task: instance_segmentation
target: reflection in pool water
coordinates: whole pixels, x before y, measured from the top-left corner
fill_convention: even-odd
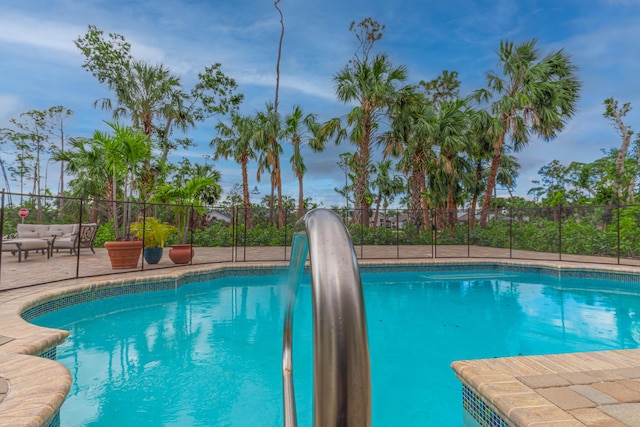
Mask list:
[[[66,343],[58,348],[58,360],[69,368],[75,380],[61,412],[62,426],[166,425],[269,426],[283,425],[281,379],[282,314],[280,276],[233,277],[187,285],[178,289],[125,296],[92,302],[51,313],[33,321],[41,325],[67,329],[72,333]],[[616,283],[578,279],[559,279],[537,275],[480,271],[458,271],[454,273],[431,272],[363,274],[370,346],[374,426],[458,426],[462,424],[461,387],[449,365],[453,360],[638,347],[640,297],[622,289],[615,291]],[[312,424],[312,318],[309,285],[302,285],[294,315],[294,374],[300,426]],[[606,287],[610,292],[595,292],[596,287]]]

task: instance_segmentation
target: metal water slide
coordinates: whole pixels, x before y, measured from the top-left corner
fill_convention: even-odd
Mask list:
[[[312,286],[313,328],[314,336],[314,427],[367,427],[371,425],[371,389],[369,352],[364,301],[359,269],[356,256],[349,233],[338,215],[327,209],[316,209],[309,212],[298,222],[297,227],[303,230],[294,235],[285,305],[285,315],[283,347],[284,426],[289,427],[297,426],[292,360],[292,343],[293,311],[299,279],[303,273],[308,253]]]

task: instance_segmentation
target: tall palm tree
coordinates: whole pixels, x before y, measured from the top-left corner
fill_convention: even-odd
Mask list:
[[[405,66],[395,67],[385,54],[380,54],[369,60],[367,56],[362,60],[352,61],[333,77],[336,84],[336,93],[338,100],[346,104],[355,102],[359,104],[347,114],[347,123],[351,127],[349,139],[357,148],[355,162],[356,166],[355,201],[356,216],[361,224],[368,226],[371,200],[367,193],[371,163],[371,149],[381,116],[396,97],[399,91],[397,84],[405,81],[407,77],[407,70]]]
[[[174,123],[184,129],[193,124],[193,119],[180,113],[187,96],[184,92],[179,78],[171,74],[169,70],[162,65],[152,65],[142,61],[132,61],[123,76],[115,88],[115,92],[117,100],[117,105],[113,110],[113,114],[116,119],[123,116],[128,117],[132,120],[134,126],[140,128],[144,134],[150,136],[157,133],[160,128],[171,127]],[[105,98],[102,102],[102,106],[111,109],[111,102]]]
[[[438,106],[436,119],[433,123],[430,139],[437,148],[437,156],[434,160],[434,166],[431,171],[429,180],[432,186],[439,187],[439,193],[442,197],[439,207],[444,208],[448,214],[449,224],[453,226],[457,221],[456,213],[458,205],[461,200],[462,178],[470,168],[467,152],[470,144],[470,135],[469,131],[470,119],[470,112],[463,100],[456,99],[451,101],[442,101]]]
[[[106,162],[112,178],[113,196],[112,200],[116,238],[119,236],[118,216],[116,206],[118,181],[119,175],[123,180],[123,188],[122,192],[124,200],[128,202],[123,213],[123,232],[127,234],[132,217],[131,212],[133,196],[137,186],[140,191],[140,182],[137,178],[142,175],[144,165],[148,164],[151,154],[151,150],[148,136],[142,132],[129,126],[123,126],[115,122],[106,122],[113,132],[112,136],[102,132],[96,132],[93,138],[94,142],[99,145],[104,152]]]
[[[573,116],[581,85],[575,75],[576,68],[568,56],[562,50],[553,52],[542,58],[536,46],[537,40],[533,39],[518,45],[507,41],[501,41],[498,52],[500,72],[488,72],[487,77],[487,88],[476,91],[473,96],[479,102],[491,102],[490,109],[493,118],[490,130],[493,140],[493,156],[487,183],[480,221],[481,226],[486,224],[501,157],[508,139],[511,139],[513,151],[519,151],[528,143],[530,136],[537,135],[549,140],[557,135],[564,127],[566,120]]]
[[[389,130],[383,134],[381,139],[384,146],[384,156],[390,156],[399,157],[397,168],[407,177],[407,191],[409,202],[409,215],[411,223],[419,229],[426,228],[429,223],[429,203],[426,186],[427,174],[427,167],[435,157],[431,137],[437,117],[436,110],[423,94],[419,93],[413,87],[403,88],[389,112],[391,125]]]
[[[195,121],[202,121],[215,114],[226,114],[237,108],[242,101],[244,95],[235,93],[237,83],[222,72],[220,63],[210,65],[198,74],[198,81],[189,93],[184,90],[179,78],[162,65],[153,65],[135,59],[131,54],[131,45],[121,34],[111,33],[106,38],[104,32],[91,24],[86,34],[73,41],[85,58],[83,67],[115,93],[116,103],[107,98],[95,102],[107,109],[113,109],[116,120],[123,115],[130,118],[135,126],[140,127],[147,136],[153,135],[161,153],[159,164],[165,164],[169,152],[179,144],[186,147],[190,143],[189,139],[168,140],[174,129],[184,130],[193,126]],[[147,163],[147,173],[149,180],[156,177]],[[147,186],[150,190],[154,182],[149,182]]]
[[[300,218],[304,213],[304,198],[303,177],[307,170],[302,153],[302,149],[306,143],[315,152],[324,150],[324,139],[319,137],[320,127],[315,115],[309,114],[305,116],[301,107],[295,104],[292,112],[284,118],[285,128],[282,133],[282,137],[290,140],[293,147],[293,152],[290,161],[292,169],[298,180],[299,190],[297,212],[297,217]]]
[[[163,147],[160,162],[165,162],[168,155],[168,139],[174,128],[185,130],[194,125],[193,116],[188,113],[185,104],[188,100],[188,95],[184,92],[179,78],[171,74],[169,70],[162,65],[152,65],[142,61],[131,60],[127,62],[112,84],[116,100],[115,106],[110,98],[105,98],[95,101],[94,105],[99,105],[106,110],[113,110],[113,116],[116,121],[125,116],[131,120],[134,127],[140,129],[148,138],[148,143],[150,147],[153,136],[157,139],[159,146]],[[142,190],[144,196],[153,190],[155,178],[149,158],[145,164],[145,172],[142,178],[143,185]]]
[[[274,223],[274,217],[273,213],[274,205],[277,196],[278,226],[283,228],[285,219],[283,206],[280,158],[283,150],[279,142],[279,138],[282,126],[280,116],[272,104],[267,104],[265,112],[258,112],[256,119],[257,130],[255,136],[256,145],[259,149],[260,153],[258,161],[259,165],[257,173],[257,179],[260,180],[261,173],[266,169],[270,172],[271,192],[271,196],[269,200],[270,219]]]
[[[482,110],[473,112],[471,123],[471,143],[468,148],[469,161],[474,165],[473,169],[469,171],[469,175],[465,180],[466,187],[472,198],[470,205],[469,220],[469,227],[473,230],[475,223],[476,208],[480,196],[486,187],[486,170],[490,165],[493,151],[492,146],[493,142],[489,130],[491,123],[491,118],[488,112]]]
[[[246,227],[250,228],[250,195],[248,179],[248,164],[250,160],[256,159],[256,154],[253,142],[256,130],[255,122],[250,116],[242,116],[234,112],[231,115],[231,124],[228,125],[221,121],[215,126],[220,136],[216,137],[210,142],[210,146],[215,149],[214,156],[215,160],[222,158],[227,159],[231,157],[241,165],[242,175],[243,201],[245,224]]]

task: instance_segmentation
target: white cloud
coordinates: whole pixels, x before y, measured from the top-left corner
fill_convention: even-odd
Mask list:
[[[444,4],[411,1],[355,0],[351,2],[298,0],[281,4],[286,25],[281,68],[281,111],[286,112],[295,103],[325,119],[343,114],[348,107],[336,102],[332,77],[351,57],[357,44],[347,25],[370,15],[388,27],[380,44],[399,65],[405,63],[411,71],[409,83],[434,77],[443,69],[458,70],[464,89],[484,86],[484,71],[496,68],[495,50],[500,39],[522,40],[540,36],[540,51],[563,48],[572,55],[584,86],[577,113],[560,136],[550,143],[532,142],[519,156],[523,165],[519,187],[525,191],[539,168],[556,158],[567,164],[573,160],[593,160],[601,156],[600,149],[618,145],[617,135],[602,116],[602,101],[609,95],[635,106],[628,118],[636,121],[640,103],[640,86],[634,84],[640,71],[640,57],[635,54],[640,32],[637,22],[640,0],[604,0],[587,4],[541,0],[533,6],[507,0],[492,1],[454,0]],[[3,59],[3,79],[0,83],[0,125],[27,110],[61,104],[76,110],[76,122],[85,134],[109,114],[91,109],[91,101],[109,93],[80,68],[83,57],[72,42],[92,24],[105,32],[121,33],[131,43],[134,56],[153,63],[163,63],[179,76],[187,89],[195,83],[196,73],[212,63],[221,62],[223,71],[238,82],[246,97],[243,112],[250,115],[274,98],[275,66],[280,25],[272,2],[245,0],[230,2],[167,0],[55,0],[4,1],[0,9],[0,53]],[[309,156],[308,191],[316,191],[317,198],[334,198],[332,179],[342,182],[341,171],[335,166],[337,153],[354,150],[347,145]],[[212,136],[213,120],[189,134],[200,146],[175,155],[201,161]],[[237,166],[222,165],[224,179],[240,181]],[[296,193],[293,185],[284,192]]]
[[[0,15],[0,42],[25,46],[33,48],[47,50],[52,49],[58,53],[62,52],[69,53],[78,51],[71,41],[79,34],[80,28],[52,21],[44,21],[35,17],[18,14],[10,13]]]
[[[4,127],[8,127],[10,118],[16,118],[20,113],[24,112],[25,105],[23,101],[19,96],[11,94],[0,94],[0,128]]]

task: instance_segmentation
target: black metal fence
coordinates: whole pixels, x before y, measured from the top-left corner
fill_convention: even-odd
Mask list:
[[[158,264],[149,264],[143,260],[133,269],[113,270],[104,254],[104,242],[132,238],[131,223],[145,222],[152,217],[172,227],[166,240],[164,254],[172,244],[187,243],[195,247],[195,255],[190,264],[195,265],[228,262],[289,261],[290,244],[298,219],[297,210],[288,208],[281,211],[269,207],[245,209],[241,207],[143,203],[27,195],[1,192],[0,196],[3,243],[17,236],[18,224],[98,224],[93,244],[96,254],[85,247],[76,252],[53,249],[52,258],[42,265],[43,254],[31,254],[27,261],[20,262],[3,244],[0,267],[0,287],[19,281],[29,284],[54,282],[60,280],[142,270],[176,267],[166,255]],[[342,208],[337,211],[350,231],[357,256],[362,259],[490,258],[495,259],[522,259],[633,265],[640,265],[640,206],[559,206],[538,208],[491,209],[484,224],[480,224],[480,213],[467,210],[438,210],[412,211],[399,209],[370,212],[370,224],[359,224],[360,213]],[[43,275],[41,269],[47,269],[48,273]]]

